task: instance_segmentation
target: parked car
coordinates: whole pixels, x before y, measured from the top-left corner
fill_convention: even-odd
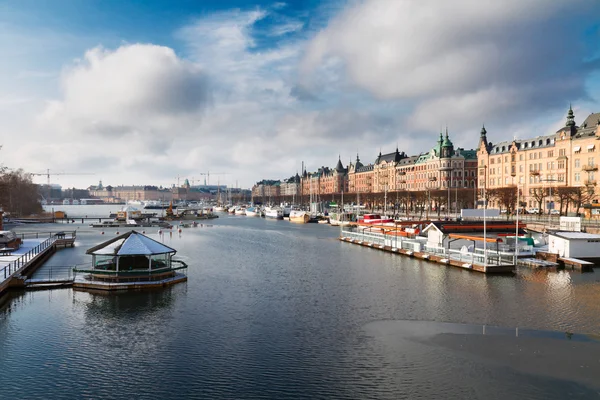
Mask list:
[[[560,215],[560,210],[554,209],[553,208],[550,212],[550,215]]]
[[[539,214],[539,209],[537,208],[529,208],[528,210],[527,208],[527,213],[530,214]]]

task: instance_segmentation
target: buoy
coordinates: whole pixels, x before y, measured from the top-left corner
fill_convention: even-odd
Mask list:
[[[101,234],[104,235],[104,231],[102,231]]]
[[[120,233],[117,231],[116,234],[117,235]]]
[[[160,235],[162,235],[163,232],[161,231],[163,230],[159,230],[158,233]]]
[[[142,234],[145,234],[145,231],[142,231]]]
[[[179,230],[178,228],[178,232],[181,233],[182,231],[181,227]]]

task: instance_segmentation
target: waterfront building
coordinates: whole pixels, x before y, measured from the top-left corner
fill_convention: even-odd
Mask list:
[[[478,162],[478,185],[481,190],[508,187],[519,187],[522,205],[548,212],[554,208],[554,199],[565,190],[561,188],[573,188],[583,202],[592,202],[598,194],[597,178],[600,159],[597,141],[600,137],[600,113],[590,114],[580,126],[576,125],[574,113],[571,106],[568,111],[565,126],[554,133],[525,139],[515,139],[494,144],[488,141],[486,128],[482,128],[477,152]],[[490,206],[499,207],[499,200],[490,199]],[[582,201],[576,201],[572,208],[578,208]]]
[[[381,150],[375,162],[373,170],[372,191],[377,193],[381,193],[387,191],[395,191],[397,186],[396,169],[402,159],[408,158],[404,152],[400,153],[397,147],[395,152],[382,155]]]
[[[300,184],[301,178],[297,172],[296,175],[286,180],[282,180],[280,183],[280,192],[281,196],[292,197],[298,196],[300,192]]]
[[[466,150],[462,148],[455,149],[446,129],[445,139],[441,132],[436,145],[429,152],[410,157],[403,158],[396,166],[396,187],[400,190],[417,191],[454,188],[475,189],[476,185],[477,155],[475,150]]]
[[[266,180],[266,179],[258,182],[253,186],[252,191],[252,198],[256,201],[268,202],[273,200],[277,201],[281,193],[281,181],[277,180]]]
[[[149,185],[117,186],[103,186],[101,181],[98,186],[90,186],[88,190],[91,197],[102,199],[105,203],[111,203],[126,202],[131,200],[146,201],[150,200],[159,201],[169,201],[173,200],[173,194],[171,190]]]
[[[320,167],[316,172],[308,173],[305,170],[301,179],[301,191],[303,196],[317,195],[315,196],[339,194],[342,192],[348,192],[348,170],[343,165],[339,157],[335,168],[324,167]]]
[[[358,153],[357,155],[356,162],[348,164],[348,188],[350,193],[371,193],[373,188],[374,164],[363,165],[360,160]]]

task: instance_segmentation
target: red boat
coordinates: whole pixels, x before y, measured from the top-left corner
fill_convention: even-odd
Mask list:
[[[395,219],[386,217],[382,218],[381,215],[377,214],[365,214],[359,221],[360,224],[376,224],[393,223]]]

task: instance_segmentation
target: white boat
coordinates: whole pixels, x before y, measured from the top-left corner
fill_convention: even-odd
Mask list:
[[[80,204],[79,200],[73,199],[72,201],[72,205],[80,205]]]
[[[143,208],[146,209],[166,209],[169,207],[169,203],[156,200],[150,200],[143,203]]]
[[[310,219],[310,215],[307,212],[298,210],[291,210],[290,213],[289,218],[290,222],[299,223],[308,223]]]
[[[235,215],[246,215],[246,209],[243,207],[237,207],[235,210]]]
[[[245,210],[245,214],[246,216],[255,217],[260,217],[260,209],[257,207],[250,207]]]
[[[279,219],[283,219],[283,211],[281,208],[275,207],[265,207],[265,217],[268,218]]]
[[[70,201],[68,199],[64,199],[62,204],[65,205],[70,205]]]
[[[223,206],[216,206],[212,209],[216,212],[222,212],[226,211],[226,208]]]
[[[237,207],[232,206],[228,208],[228,213],[231,214],[235,214],[235,212],[238,207]]]
[[[352,219],[353,215],[352,213],[330,213],[330,216],[329,221],[332,226],[345,226],[350,224]]]
[[[127,205],[135,206],[139,206],[143,208],[145,205],[145,203],[143,201],[139,200],[128,200],[127,203]]]

